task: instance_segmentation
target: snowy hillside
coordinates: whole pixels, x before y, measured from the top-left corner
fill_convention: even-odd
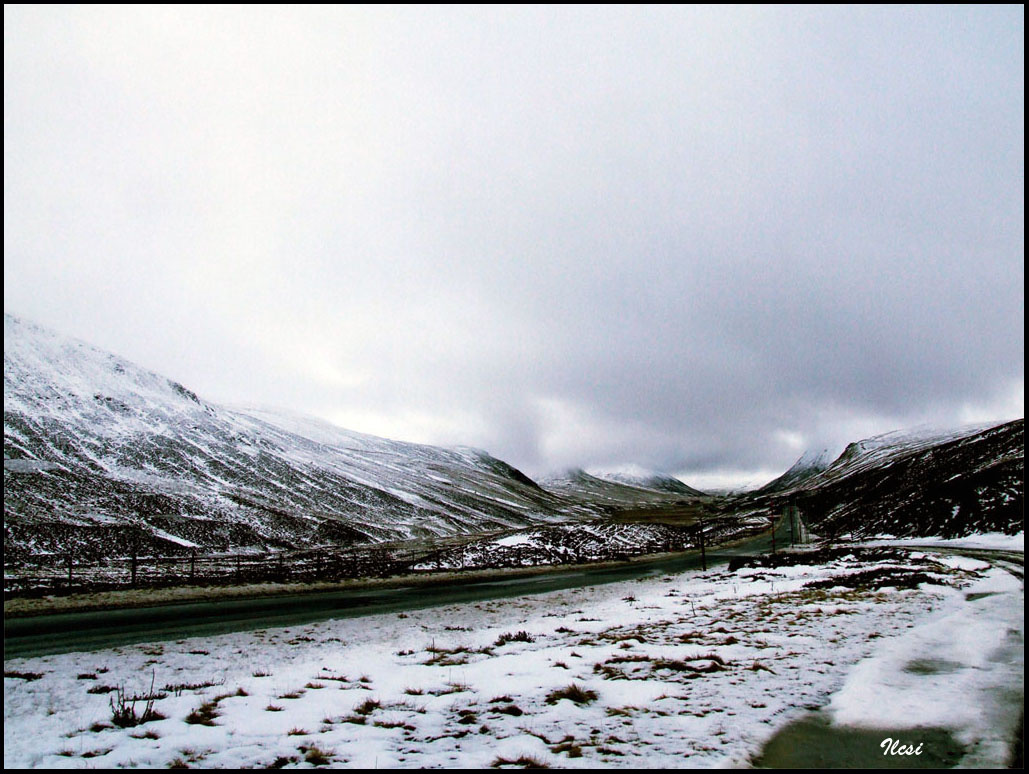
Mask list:
[[[266,410],[232,409],[208,403],[182,385],[97,348],[5,314],[4,348],[5,552],[8,560],[24,554],[73,551],[78,555],[124,554],[131,546],[164,551],[196,545],[205,549],[260,548],[400,539],[523,526],[587,513],[548,493],[511,466],[479,450],[440,448],[392,441],[343,430],[316,419]]]
[[[826,483],[861,471],[889,465],[892,459],[979,434],[990,429],[992,425],[978,424],[955,428],[941,428],[926,426],[889,432],[851,443],[842,449],[823,448],[807,451],[782,475],[760,488],[757,493],[769,493],[786,491],[797,488],[812,489]]]
[[[770,493],[792,489],[805,480],[827,469],[832,463],[835,456],[828,448],[806,452],[782,475],[757,490],[757,493]]]
[[[683,499],[706,496],[675,479],[657,474],[648,474],[641,477],[622,474],[603,473],[595,474],[579,469],[574,469],[543,478],[540,483],[548,491],[582,504],[595,503],[618,508],[677,503]]]
[[[613,469],[592,469],[587,473],[597,478],[638,488],[670,493],[684,497],[703,497],[707,494],[689,486],[679,479],[669,475],[637,466],[631,465]]]
[[[992,427],[967,427],[951,431],[925,430],[894,432],[850,444],[834,462],[820,470],[816,463],[803,470],[800,462],[761,492],[800,505],[811,528],[824,536],[871,536],[876,535],[953,537],[986,532],[1014,533],[1023,528],[1024,466],[1024,419]]]

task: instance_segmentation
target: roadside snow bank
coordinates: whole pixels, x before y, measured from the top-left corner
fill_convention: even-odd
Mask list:
[[[983,578],[965,589],[948,589],[945,604],[930,617],[900,637],[886,640],[876,652],[851,670],[842,689],[833,696],[828,708],[836,724],[872,728],[950,728],[969,751],[961,766],[994,765],[1005,760],[1010,742],[1014,738],[1024,693],[1024,598],[1021,581],[1001,569],[990,569]]]
[[[884,535],[865,541],[861,541],[861,545],[922,546],[932,546],[960,548],[1017,551],[1024,552],[1024,530],[1014,535],[1010,535],[1002,533],[985,533],[959,538],[923,537],[913,538],[896,538],[888,535]]]

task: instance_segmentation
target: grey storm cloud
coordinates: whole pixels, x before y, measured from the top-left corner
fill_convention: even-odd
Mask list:
[[[577,465],[637,464],[707,480],[776,474],[808,448],[924,422],[948,425],[1022,416],[1024,400],[1024,12],[1022,8],[180,8],[5,7],[5,309],[99,344],[178,379],[213,400],[280,405],[317,414],[353,429],[418,441],[479,445],[534,474]]]

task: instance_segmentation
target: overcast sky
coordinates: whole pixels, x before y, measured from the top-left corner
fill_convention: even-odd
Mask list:
[[[86,8],[5,6],[4,13],[4,309],[107,348],[185,383],[210,401],[286,407],[324,417],[349,428],[406,440],[480,446],[535,475],[568,467],[634,464],[678,474],[695,485],[768,480],[807,449],[922,423],[949,425],[1024,415],[1024,8]]]

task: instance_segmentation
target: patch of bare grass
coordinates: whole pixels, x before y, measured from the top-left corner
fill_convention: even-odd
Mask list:
[[[494,643],[497,648],[512,642],[523,642],[530,643],[535,641],[535,637],[524,630],[517,631],[519,632],[501,634]]]
[[[505,706],[491,710],[496,713],[508,715],[514,717],[520,717],[525,713],[521,708],[514,704],[510,704]]]
[[[199,707],[191,711],[184,720],[187,724],[196,725],[215,726],[214,720],[220,715],[218,708],[218,700],[214,700],[202,703]]]
[[[203,681],[195,683],[184,683],[166,684],[161,691],[169,692],[175,696],[180,696],[186,691],[196,691],[222,684],[220,682],[210,681]]]
[[[382,707],[382,705],[380,701],[373,699],[368,699],[353,709],[355,714],[363,716],[367,716],[371,714]]]
[[[547,695],[546,700],[546,704],[554,704],[561,700],[566,699],[578,705],[583,705],[591,703],[599,697],[597,692],[583,687],[575,683],[571,683],[566,687],[554,690]]]
[[[526,769],[549,769],[550,767],[547,763],[532,756],[523,755],[516,759],[510,759],[502,757],[497,757],[491,764],[491,768],[499,768],[516,767]]]
[[[300,748],[304,755],[304,761],[316,767],[329,765],[333,752],[319,748],[318,746],[313,745],[305,748]]]
[[[41,679],[44,675],[42,673],[26,672],[22,672],[14,670],[4,670],[4,678],[21,679],[29,682]]]

